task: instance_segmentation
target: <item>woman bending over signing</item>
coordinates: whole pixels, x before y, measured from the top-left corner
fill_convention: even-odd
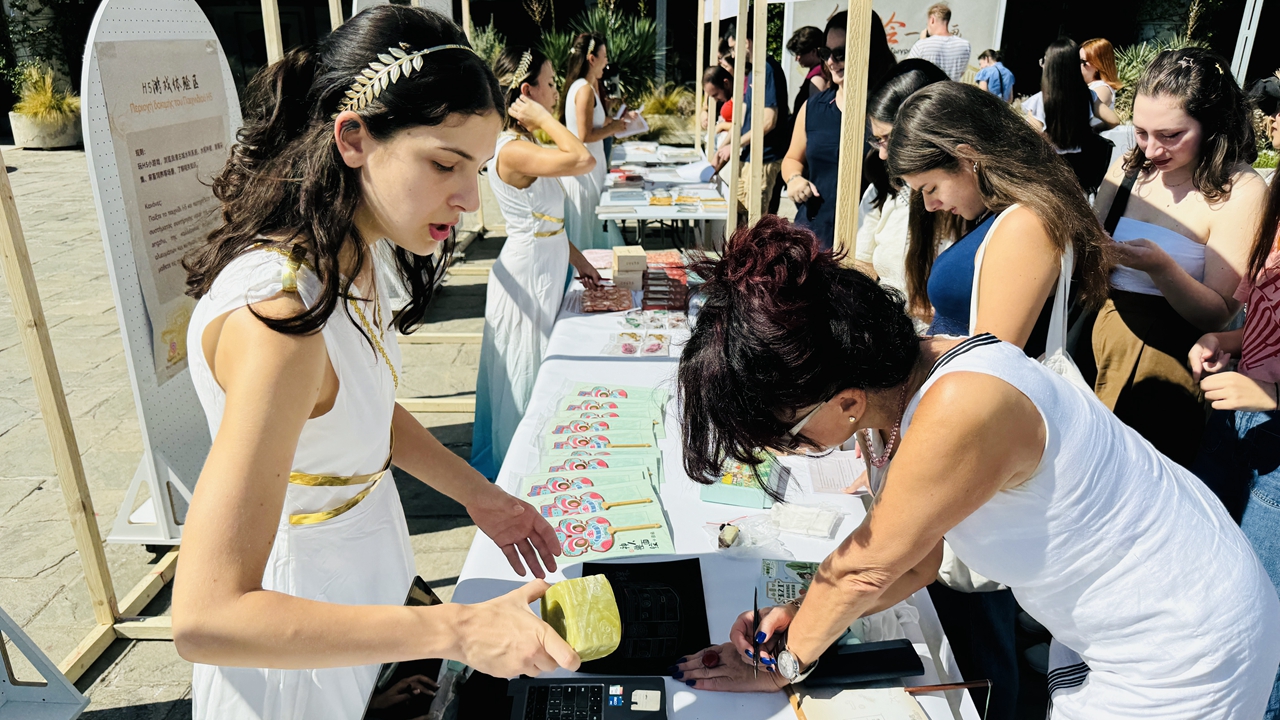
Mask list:
[[[189,509],[173,596],[173,634],[177,651],[193,664],[194,718],[214,720],[346,719],[361,717],[381,663],[427,658],[455,659],[499,677],[577,667],[579,657],[527,605],[548,587],[541,579],[485,604],[404,607],[415,572],[414,556],[390,465],[395,465],[463,504],[479,529],[501,546],[517,572],[524,573],[520,556],[540,578],[539,557],[553,571],[556,535],[535,509],[492,485],[442,445],[394,400],[401,369],[395,335],[422,322],[435,272],[429,259],[462,213],[478,207],[477,170],[492,154],[501,123],[502,94],[491,70],[473,53],[460,29],[438,13],[387,4],[362,12],[324,38],[316,50],[295,49],[253,79],[239,140],[213,186],[226,222],[187,259],[189,292],[199,299],[188,330],[192,377],[214,439]],[[370,245],[388,238],[411,301],[392,322],[385,288],[377,287]]]
[[[1280,658],[1280,600],[1249,544],[1210,490],[1118,420],[1092,396],[989,333],[962,339],[917,336],[899,295],[821,251],[810,232],[769,216],[752,228],[737,231],[722,261],[702,268],[706,303],[679,365],[686,473],[712,483],[727,460],[754,463],[758,450],[823,452],[857,435],[872,467],[891,466],[873,477],[874,502],[864,521],[821,565],[802,604],[775,607],[763,612],[761,659],[770,672],[751,673],[752,613],[740,615],[714,666],[705,667],[701,652],[677,668],[696,689],[768,691],[805,678],[826,648],[858,618],[893,606],[935,579],[945,538],[970,569],[1011,587],[1022,607],[1088,663],[1088,681],[1054,694],[1054,717],[1257,718],[1263,710]],[[871,432],[883,433],[884,444],[865,442]]]

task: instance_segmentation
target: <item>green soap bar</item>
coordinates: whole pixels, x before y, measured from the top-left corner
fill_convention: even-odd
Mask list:
[[[603,658],[618,648],[621,638],[621,621],[615,597],[608,579],[602,575],[589,575],[580,578],[561,581],[552,586],[543,597],[541,605],[543,619],[574,648],[584,662]]]

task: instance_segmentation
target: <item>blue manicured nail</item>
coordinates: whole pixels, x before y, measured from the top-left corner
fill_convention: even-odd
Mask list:
[[[675,673],[679,672],[677,665],[672,665],[666,669],[666,674],[670,675],[674,677]]]
[[[697,681],[693,680],[688,680],[684,682],[686,683],[686,685],[690,687],[694,687]]]
[[[755,637],[755,640],[757,643],[764,642],[767,636],[763,631],[758,631]]]
[[[775,665],[776,661],[770,658],[761,658],[761,662],[767,666],[771,666]]]
[[[687,657],[681,657],[677,662],[677,664],[682,664],[686,662],[687,661]]]
[[[678,670],[672,674],[673,679],[677,680],[681,680],[683,677],[683,672]]]
[[[751,650],[747,650],[746,653],[748,657],[754,658],[753,652]]]

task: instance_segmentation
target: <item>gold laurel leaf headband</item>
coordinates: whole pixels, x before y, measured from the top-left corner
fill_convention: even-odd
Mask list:
[[[508,87],[512,90],[519,88],[529,74],[530,67],[532,59],[532,54],[530,50],[525,50],[522,55],[521,59]]]
[[[355,111],[362,110],[380,95],[382,91],[402,77],[408,77],[414,72],[422,69],[424,56],[437,51],[453,49],[465,50],[474,54],[474,50],[466,45],[456,44],[444,44],[431,47],[421,51],[409,52],[409,45],[400,43],[398,48],[389,48],[387,53],[379,53],[376,60],[370,63],[356,78],[338,108],[339,112],[350,110]]]
[[[586,53],[588,55],[592,55],[596,47],[596,41],[591,37],[589,46]],[[575,54],[581,51],[575,48],[571,52]]]

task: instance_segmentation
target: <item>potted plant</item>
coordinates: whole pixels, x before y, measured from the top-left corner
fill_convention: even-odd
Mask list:
[[[33,62],[22,67],[18,73],[17,90],[19,98],[9,116],[16,146],[31,149],[46,149],[78,146],[82,139],[80,119],[80,98],[62,83],[56,80],[52,68]]]

